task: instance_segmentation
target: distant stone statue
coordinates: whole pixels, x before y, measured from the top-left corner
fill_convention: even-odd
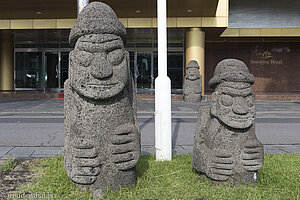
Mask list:
[[[264,156],[263,145],[257,138],[255,134],[255,98],[251,86],[254,82],[254,76],[250,74],[247,67],[244,62],[234,59],[227,59],[220,62],[216,67],[213,78],[209,81],[209,85],[215,90],[211,98],[211,106],[207,107],[202,107],[199,112],[198,118],[198,122],[195,135],[193,155],[193,166],[199,172],[206,174],[206,176],[216,181],[224,181],[236,183],[255,183],[257,180],[257,171],[262,167],[264,160]]]
[[[198,61],[193,60],[188,63],[186,74],[184,81],[183,96],[184,101],[189,102],[200,102],[202,97],[201,95],[202,91],[202,77],[199,72],[199,66],[197,62]]]
[[[135,94],[129,63],[129,53],[123,48],[126,41],[126,29],[118,19],[115,13],[108,5],[98,2],[93,2],[88,5],[81,11],[76,24],[71,30],[69,38],[70,44],[76,48],[70,52],[69,61],[69,78],[65,83],[65,154],[65,169],[70,179],[84,188],[89,188],[95,198],[101,198],[105,196],[107,189],[117,190],[123,188],[136,184],[136,171],[135,167],[138,161],[140,153],[140,133],[137,122],[136,115]]]

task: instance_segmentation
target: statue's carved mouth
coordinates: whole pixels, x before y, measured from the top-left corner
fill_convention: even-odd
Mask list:
[[[113,86],[119,84],[116,82],[104,82],[102,83],[87,83],[87,85],[92,86]]]
[[[87,83],[87,86],[97,88],[105,89],[109,89],[117,85],[119,83],[115,82],[111,82],[107,83],[108,82],[105,82],[101,83]]]
[[[252,119],[252,118],[253,117],[248,114],[244,115],[236,116],[229,116],[230,119],[234,121],[243,121],[247,120]]]

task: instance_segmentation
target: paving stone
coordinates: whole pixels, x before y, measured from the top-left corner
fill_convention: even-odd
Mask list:
[[[33,154],[36,149],[36,147],[16,147],[14,148],[8,153],[1,158],[2,159],[7,159],[10,154],[14,159],[27,159]]]
[[[57,155],[43,154],[34,154],[36,155],[31,155],[30,157],[31,159],[40,158],[47,158],[56,157]]]
[[[63,153],[63,148],[61,147],[37,147],[35,151],[31,156],[32,157],[38,155],[45,155],[45,157],[55,155],[61,154],[62,151]]]
[[[285,153],[285,152],[278,148],[272,145],[264,145],[264,153],[267,154],[280,154]]]
[[[45,158],[59,155],[63,155],[64,151],[63,152],[63,147],[0,147],[0,164],[5,161],[10,154],[12,155],[14,159],[24,159],[41,158]],[[300,145],[264,145],[264,150],[265,154],[272,154],[293,153],[300,153]],[[181,146],[176,146],[172,148],[173,154],[183,154],[192,153],[193,149],[193,145],[179,145]],[[142,145],[141,147],[141,151],[143,155],[147,155],[151,154],[155,155],[155,147],[150,145]]]
[[[173,154],[178,154],[176,155],[180,154],[178,155],[183,154],[188,154],[193,152],[193,146],[174,146],[172,150]]]
[[[300,149],[299,146],[293,145],[277,145],[274,147],[276,147],[281,150],[285,152],[286,153],[300,153]]]
[[[153,146],[146,146],[142,145],[141,148],[141,154],[144,155],[154,154],[155,152],[155,147]]]
[[[14,148],[12,147],[0,147],[0,159],[2,157],[11,150]]]
[[[181,146],[182,145],[178,146],[173,146],[172,151],[173,154],[185,154],[192,153],[193,149],[193,146],[188,146],[190,145],[185,146]],[[151,154],[155,155],[155,148],[154,146],[146,145],[148,146],[142,145],[141,148],[141,154],[143,155],[147,155]]]

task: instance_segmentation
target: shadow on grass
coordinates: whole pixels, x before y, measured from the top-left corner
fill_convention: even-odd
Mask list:
[[[151,159],[151,157],[154,157],[151,155],[145,155],[141,156],[138,163],[136,167],[137,171],[137,177],[140,178],[144,175],[144,173],[148,171],[149,167],[149,163]]]

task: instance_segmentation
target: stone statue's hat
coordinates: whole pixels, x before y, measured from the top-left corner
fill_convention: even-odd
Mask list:
[[[82,9],[78,17],[75,26],[71,30],[69,37],[69,42],[72,47],[74,47],[78,39],[82,36],[89,34],[111,34],[115,35],[120,36],[125,44],[126,42],[126,30],[124,26],[118,19],[115,13],[110,6],[100,2],[92,2]]]
[[[186,68],[188,69],[191,68],[195,68],[199,69],[199,66],[196,60],[191,60],[188,64]]]
[[[213,78],[209,81],[209,83],[210,87],[214,89],[217,85],[225,81],[232,82],[241,82],[253,84],[254,82],[254,77],[251,73],[250,75],[248,68],[245,63],[239,60],[235,59],[225,59],[218,63],[215,69]]]

